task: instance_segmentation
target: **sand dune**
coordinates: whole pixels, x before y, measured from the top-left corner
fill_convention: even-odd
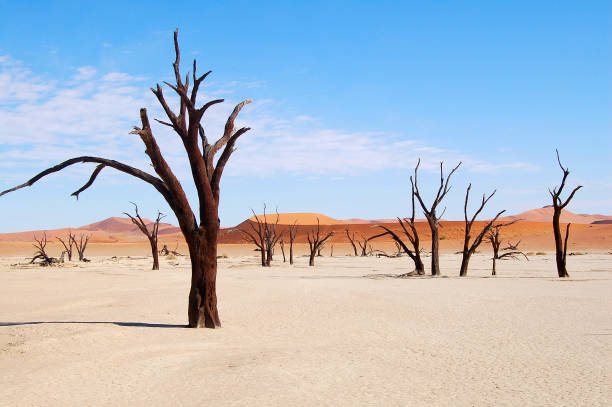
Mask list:
[[[500,220],[520,220],[530,222],[551,222],[554,210],[551,205],[523,212],[516,215],[500,218]],[[561,215],[561,222],[579,224],[591,224],[595,222],[601,223],[601,221],[608,221],[612,222],[612,216],[601,215],[597,214],[576,214],[564,209]]]
[[[302,225],[316,225],[318,220],[320,225],[335,225],[344,224],[344,221],[338,220],[322,214],[314,213],[280,213],[278,223],[282,225],[290,225],[294,223]],[[266,218],[269,223],[275,223],[277,218],[276,213],[267,213]],[[263,221],[263,214],[256,215]],[[255,221],[255,217],[253,216],[247,220]]]

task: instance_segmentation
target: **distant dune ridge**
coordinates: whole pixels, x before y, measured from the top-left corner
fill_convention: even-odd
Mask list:
[[[540,208],[534,209],[520,213],[516,215],[500,218],[500,220],[510,221],[515,220],[519,220],[531,222],[551,222],[554,210],[551,204]],[[601,215],[597,214],[576,214],[563,209],[561,217],[561,222],[566,223],[570,222],[577,224],[603,224],[612,223],[612,216]]]
[[[46,231],[42,230],[0,234],[0,242],[9,244],[13,242],[23,244],[32,242],[34,234],[40,238],[45,232],[49,241],[55,241],[57,237],[66,237],[70,230],[78,236],[82,234],[92,235],[91,243],[132,243],[146,241],[146,237],[128,218],[112,217],[98,222],[74,228],[64,228]],[[296,243],[306,243],[306,235],[319,220],[322,230],[335,232],[331,243],[348,243],[345,233],[346,227],[359,238],[379,233],[381,229],[376,225],[384,224],[402,235],[397,219],[384,219],[368,220],[355,218],[340,220],[318,213],[279,213],[279,232],[288,232],[289,225],[297,222],[298,226]],[[521,240],[521,247],[548,250],[552,243],[552,207],[543,207],[500,219],[506,221],[520,219],[520,222],[505,229],[505,236],[514,240]],[[612,249],[612,216],[576,214],[564,210],[561,222],[571,222],[575,225],[570,236],[573,248]],[[459,249],[463,239],[463,221],[445,221],[441,222],[442,247],[449,250]],[[233,227],[220,229],[219,244],[247,244],[240,229],[248,229],[251,222],[255,222],[254,216]],[[166,223],[160,223],[159,232],[160,242],[171,244],[184,241],[179,227]],[[428,251],[430,235],[429,227],[425,221],[417,221],[417,228],[422,241],[422,247]],[[377,244],[391,243],[390,239],[386,236],[376,240]],[[269,223],[276,222],[276,213],[266,215]],[[482,227],[486,221],[477,221],[475,228]],[[144,219],[148,226],[152,224],[152,220]]]

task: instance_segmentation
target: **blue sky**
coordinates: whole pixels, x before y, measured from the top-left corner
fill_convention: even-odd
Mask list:
[[[148,88],[172,77],[172,31],[179,26],[184,73],[195,56],[200,70],[214,70],[203,90],[203,98],[226,98],[226,103],[208,111],[205,121],[208,136],[219,135],[228,111],[241,99],[253,99],[240,116],[240,123],[254,129],[241,138],[223,179],[220,215],[224,227],[237,224],[265,202],[283,212],[321,212],[336,218],[387,218],[409,214],[409,177],[418,157],[423,160],[420,185],[428,201],[436,188],[438,163],[442,160],[448,168],[463,160],[446,201],[448,219],[461,219],[465,187],[472,181],[472,197],[498,188],[484,217],[503,209],[512,214],[551,203],[547,190],[561,180],[553,149],[557,148],[571,172],[569,186],[584,185],[568,209],[575,212],[612,214],[611,130],[612,92],[611,3],[603,1],[565,2],[409,2],[405,1],[343,2],[106,2],[93,5],[80,2],[0,2],[0,190],[19,184],[46,167],[73,156],[88,154],[114,158],[150,171],[141,141],[128,132],[138,121],[138,107],[147,107],[155,118],[163,116]],[[31,187],[0,198],[0,232],[82,225],[130,210],[129,201],[138,202],[144,216],[154,216],[157,209],[168,214],[169,208],[151,187],[108,169],[78,201],[68,195],[86,182],[92,167],[84,166],[48,178]],[[159,127],[153,129],[164,152],[193,198],[185,157],[175,135]]]

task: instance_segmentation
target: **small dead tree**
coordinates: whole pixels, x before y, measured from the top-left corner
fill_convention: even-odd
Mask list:
[[[518,249],[519,243],[520,245],[520,240],[513,244],[509,242],[507,247],[500,249],[504,252],[500,255],[498,251],[497,259],[503,260],[504,259],[511,259],[518,260],[520,255],[524,257],[529,262],[529,257],[523,252]],[[493,265],[492,275],[496,275],[495,264],[495,260],[494,258]]]
[[[179,253],[178,250],[178,241],[177,243],[174,250],[169,250],[167,246],[167,245],[164,244],[162,248],[159,252],[159,254],[166,256],[170,255],[179,256],[183,256],[183,254]]]
[[[370,243],[369,244],[370,241],[383,236],[387,234],[387,232],[383,232],[369,237],[361,236],[362,237],[362,241],[358,241],[358,243],[360,247],[361,253],[361,257],[365,257],[372,254],[373,253],[373,249]]]
[[[30,264],[34,264],[38,260],[40,260],[39,266],[50,266],[61,262],[57,259],[48,255],[46,252],[46,246],[48,243],[46,232],[42,234],[44,236],[40,239],[38,239],[35,234],[34,237],[35,243],[32,245],[35,247],[36,251],[30,261]]]
[[[277,233],[277,229],[280,216],[276,210],[276,221],[272,224],[267,222],[266,206],[264,203],[264,209],[263,216],[260,217],[252,210],[256,222],[249,222],[249,226],[251,230],[240,229],[247,240],[253,242],[261,253],[261,262],[263,267],[270,267],[273,256],[275,246],[282,237],[282,233]]]
[[[91,235],[81,235],[79,236],[79,240],[77,243],[76,236],[72,235],[73,244],[74,244],[78,254],[78,260],[80,261],[87,262],[91,261],[89,259],[85,258],[84,254],[88,243],[91,237]]]
[[[563,173],[561,185],[550,190],[549,192],[553,200],[553,207],[554,211],[553,216],[553,229],[555,241],[557,271],[560,278],[569,277],[566,267],[567,246],[571,222],[567,224],[564,238],[562,238],[560,226],[560,219],[562,211],[570,202],[576,193],[582,186],[580,185],[573,189],[567,199],[563,202],[560,196],[565,186],[566,180],[570,172],[568,168],[563,167],[562,163],[561,163],[558,150],[555,149],[558,163]]]
[[[86,184],[71,195],[77,196],[92,185],[102,170],[109,167],[137,178],[151,185],[162,195],[176,216],[188,247],[191,264],[191,285],[188,298],[188,326],[193,328],[200,327],[216,328],[221,325],[218,311],[216,289],[217,263],[217,245],[220,226],[219,214],[220,184],[223,172],[238,139],[251,128],[245,127],[236,129],[234,124],[240,110],[252,100],[245,100],[236,105],[227,120],[221,137],[214,142],[209,142],[202,122],[205,112],[212,106],[225,100],[219,99],[208,101],[199,107],[196,102],[200,86],[211,71],[199,76],[196,72],[196,60],[190,75],[182,75],[180,71],[180,55],[177,29],[174,33],[174,84],[165,82],[177,95],[179,100],[177,114],[170,107],[159,83],[152,90],[167,116],[167,121],[157,120],[160,124],[170,127],[178,135],[185,149],[197,195],[199,208],[194,212],[181,183],[167,163],[155,138],[146,109],[140,109],[141,127],[135,127],[131,134],[138,135],[146,147],[145,151],[157,176],[120,162],[105,158],[89,156],[81,156],[69,159],[43,171],[21,185],[0,192],[0,196],[34,184],[43,177],[79,163],[97,163],[96,167]],[[220,156],[215,160],[215,155],[220,152]]]
[[[471,187],[471,182],[467,188],[464,206],[464,218],[465,222],[464,239],[464,244],[462,254],[462,260],[460,270],[460,276],[466,276],[468,271],[468,267],[471,256],[482,242],[484,238],[491,229],[497,219],[505,210],[498,212],[494,218],[487,223],[471,242],[471,233],[473,225],[477,217],[482,211],[489,200],[496,194],[496,189],[487,197],[483,194],[481,203],[479,207],[475,212],[471,219],[468,220],[467,209]]]
[[[354,251],[354,256],[356,257],[358,256],[358,252],[357,247],[355,243],[356,239],[355,236],[355,232],[351,233],[353,234],[351,235],[348,228],[346,228],[345,231],[346,235],[350,242]]]
[[[291,265],[294,263],[293,256],[293,245],[296,237],[297,231],[297,221],[296,221],[291,225],[289,227],[289,245],[290,243],[289,250],[289,261]]]
[[[56,237],[58,240],[63,246],[65,250],[63,251],[67,254],[68,258],[68,262],[72,260],[74,242],[73,241],[74,236],[71,231],[69,231],[67,240],[65,241],[61,238],[60,237]]]
[[[314,266],[314,260],[317,253],[325,244],[328,240],[330,238],[334,235],[333,231],[328,232],[322,236],[320,230],[320,222],[317,216],[317,225],[316,229],[312,229],[312,233],[307,232],[307,238],[309,245],[310,251],[309,262],[309,266]]]
[[[251,242],[257,246],[255,250],[260,252],[261,266],[266,267],[267,266],[266,257],[266,252],[265,231],[263,225],[263,223],[255,213],[252,209],[252,211],[257,222],[249,221],[247,226],[251,229],[239,229],[240,232],[244,234],[245,240]]]
[[[439,253],[439,220],[444,214],[445,209],[438,218],[436,211],[438,206],[447,194],[451,188],[449,184],[450,179],[454,172],[458,169],[461,164],[461,162],[455,167],[452,170],[445,179],[443,171],[443,162],[440,163],[440,186],[433,202],[429,208],[425,205],[418,187],[417,178],[417,174],[420,163],[420,159],[419,159],[414,172],[414,180],[413,184],[414,188],[414,194],[418,200],[421,207],[430,227],[432,237],[431,264],[431,274],[434,276],[440,276]]]
[[[153,259],[153,263],[152,270],[159,270],[158,241],[158,233],[159,225],[160,221],[165,215],[158,211],[156,219],[152,225],[152,229],[150,231],[147,225],[144,221],[139,214],[137,205],[135,203],[131,202],[134,206],[135,210],[135,217],[125,211],[124,214],[128,216],[132,222],[132,223],[136,225],[141,232],[146,235],[150,243]]]
[[[276,220],[274,224],[269,224],[266,220],[264,223],[264,237],[266,252],[266,266],[270,267],[273,259],[274,249],[277,243],[282,237],[284,233],[277,233],[277,228],[280,218],[277,210],[276,213]],[[264,218],[265,216],[265,206],[264,208]]]
[[[415,222],[415,190],[412,177],[410,178],[411,184],[411,217],[402,219],[398,217],[397,219],[402,229],[404,234],[408,239],[413,249],[408,248],[407,244],[401,239],[399,235],[390,229],[382,225],[379,226],[387,232],[393,239],[397,247],[398,257],[400,254],[402,249],[413,261],[415,266],[415,271],[417,275],[424,275],[425,273],[424,265],[420,255],[420,241]],[[416,178],[416,170],[415,172],[415,180]]]
[[[508,247],[501,248],[502,240],[500,236],[500,232],[502,228],[509,226],[517,222],[517,220],[506,223],[496,224],[490,229],[485,239],[491,244],[493,253],[492,262],[492,276],[496,275],[496,260],[504,258],[518,259],[517,255],[523,255],[529,261],[528,257],[523,252],[518,250],[519,241],[515,244],[508,243]],[[500,255],[500,250],[505,253]]]

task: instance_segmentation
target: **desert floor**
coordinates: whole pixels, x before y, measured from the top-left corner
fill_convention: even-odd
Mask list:
[[[0,257],[0,406],[166,406],[285,405],[476,406],[610,406],[612,391],[612,257],[605,252],[568,257],[571,279],[557,279],[552,253],[531,257],[531,261],[500,261],[497,277],[491,279],[489,254],[476,254],[472,259],[469,278],[457,278],[460,255],[442,255],[442,277],[397,279],[389,276],[412,270],[409,258],[379,258],[329,257],[317,258],[317,267],[307,267],[307,258],[299,257],[294,267],[277,262],[269,270],[257,266],[257,257],[247,250],[246,254],[219,260],[218,294],[223,328],[216,330],[184,328],[189,278],[189,261],[183,257],[162,260],[162,271],[150,271],[150,258],[96,256],[87,264],[70,263],[56,268],[13,266],[24,257]]]

